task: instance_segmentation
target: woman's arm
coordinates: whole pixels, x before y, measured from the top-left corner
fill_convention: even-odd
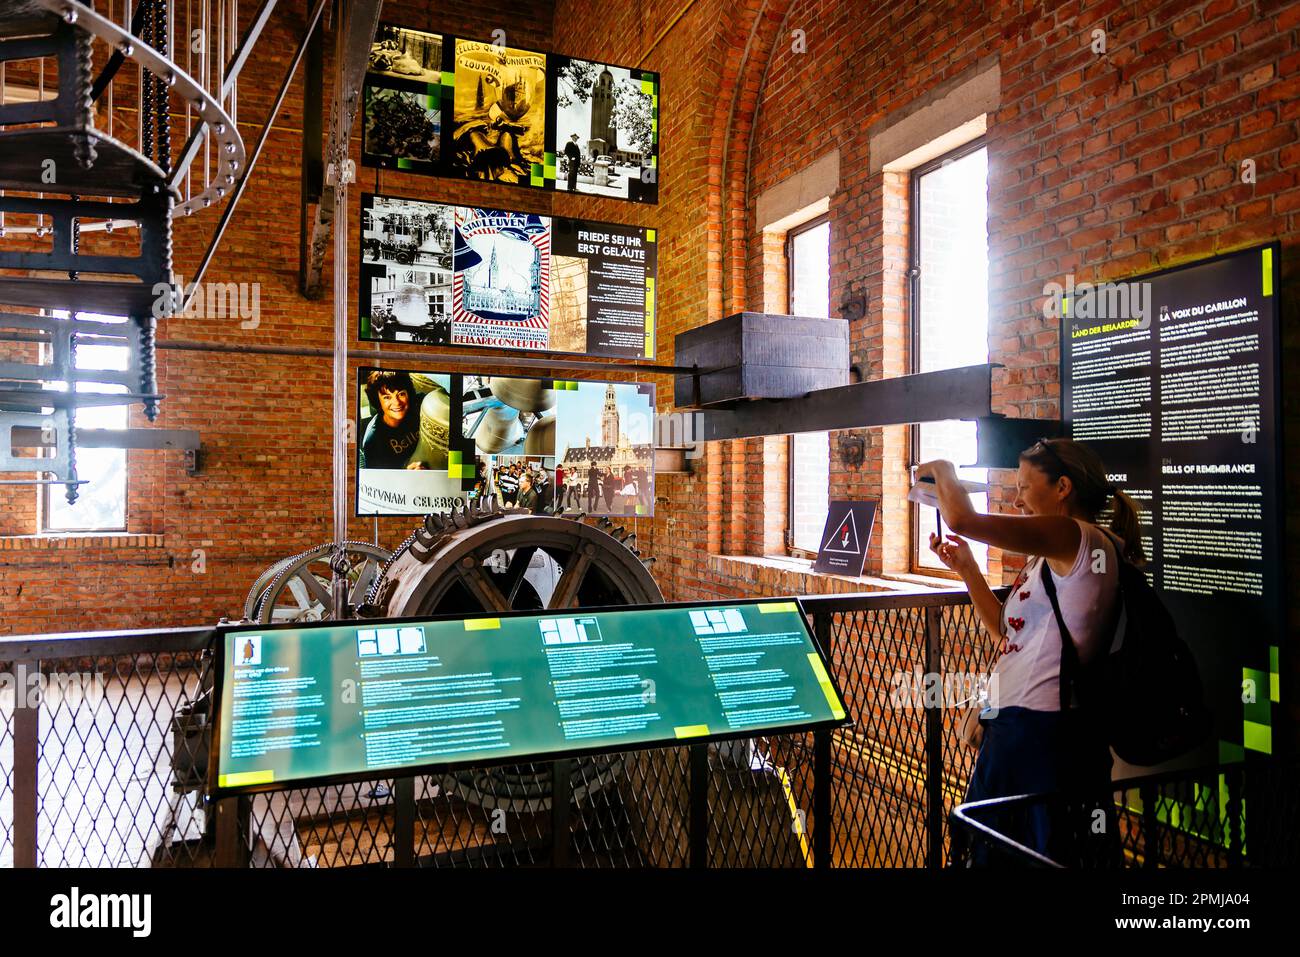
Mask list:
[[[955,535],[948,535],[949,542],[942,542],[934,532],[930,534],[930,548],[949,569],[958,573],[966,586],[971,598],[972,604],[981,623],[995,640],[1002,638],[1002,605],[987,584],[969,547],[965,540]]]
[[[947,526],[956,534],[1006,550],[1028,555],[1036,555],[1063,562],[1073,561],[1078,552],[1082,534],[1076,521],[1063,515],[1013,516],[979,512],[973,507],[968,493],[959,482],[954,465],[946,460],[937,460],[918,467],[917,478],[932,477],[935,482],[940,514]]]

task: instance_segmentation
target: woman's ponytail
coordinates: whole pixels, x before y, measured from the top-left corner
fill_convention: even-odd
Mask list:
[[[1115,489],[1112,508],[1113,516],[1109,527],[1125,542],[1124,557],[1135,565],[1142,566],[1146,561],[1141,540],[1141,527],[1137,507],[1133,500],[1121,489]]]

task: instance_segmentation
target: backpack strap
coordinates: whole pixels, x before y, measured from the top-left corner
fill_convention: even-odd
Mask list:
[[[1070,711],[1071,690],[1078,667],[1078,657],[1077,650],[1062,615],[1052,574],[1046,558],[1042,558],[1042,579],[1045,591],[1050,601],[1061,637],[1062,647],[1060,670],[1058,679],[1060,708],[1062,712]]]

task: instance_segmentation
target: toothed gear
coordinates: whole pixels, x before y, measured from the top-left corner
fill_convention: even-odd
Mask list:
[[[358,612],[359,616],[398,617],[546,608],[555,610],[663,602],[662,594],[633,543],[635,535],[603,518],[587,521],[582,513],[553,509],[538,515],[523,509],[505,509],[493,500],[427,516],[398,548],[380,572]],[[444,792],[490,810],[501,809],[511,813],[534,813],[549,809],[552,795],[551,764],[507,766],[461,772],[433,778]],[[620,754],[575,759],[569,787],[579,802],[610,785],[624,772]]]
[[[329,602],[321,599],[329,593],[330,573],[336,563],[345,574],[358,573],[350,589],[350,600],[357,603],[378,575],[380,568],[393,557],[388,550],[367,542],[345,541],[341,550],[332,543],[319,545],[274,563],[259,576],[248,593],[243,608],[244,619],[264,623],[283,621],[319,621],[331,618]],[[279,602],[286,588],[297,601],[297,608],[287,608]],[[304,601],[303,589],[313,601]],[[310,569],[316,563],[319,571]]]

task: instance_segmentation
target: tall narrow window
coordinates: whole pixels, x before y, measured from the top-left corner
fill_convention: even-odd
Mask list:
[[[126,531],[126,451],[122,449],[79,447],[77,451],[77,469],[79,477],[90,481],[78,487],[77,503],[69,506],[63,485],[42,485],[41,531],[47,533],[75,531]],[[77,349],[77,368],[84,370],[123,370],[127,369],[128,351],[127,347],[82,344]],[[82,408],[76,414],[77,429],[126,429],[128,408],[125,404]],[[125,386],[78,382],[76,391],[102,393],[125,392]],[[113,321],[113,317],[87,316],[99,320]]]
[[[792,552],[817,553],[828,510],[829,488],[829,432],[815,432],[791,435],[788,457],[789,467],[786,540]],[[830,315],[830,225],[827,217],[821,217],[792,230],[787,237],[786,249],[788,285],[788,312],[793,315],[822,318]]]
[[[928,372],[988,362],[987,152],[981,139],[915,169],[912,180],[911,211],[913,371]],[[912,454],[916,463],[945,458],[957,464],[960,477],[984,483],[988,470],[961,466],[976,461],[976,435],[974,422],[948,421],[922,424],[912,429]],[[927,571],[944,567],[929,549],[929,533],[940,530],[937,509],[913,504],[913,567]],[[987,570],[987,547],[977,542],[969,543],[982,569]],[[976,508],[987,508],[987,495],[973,496]]]

